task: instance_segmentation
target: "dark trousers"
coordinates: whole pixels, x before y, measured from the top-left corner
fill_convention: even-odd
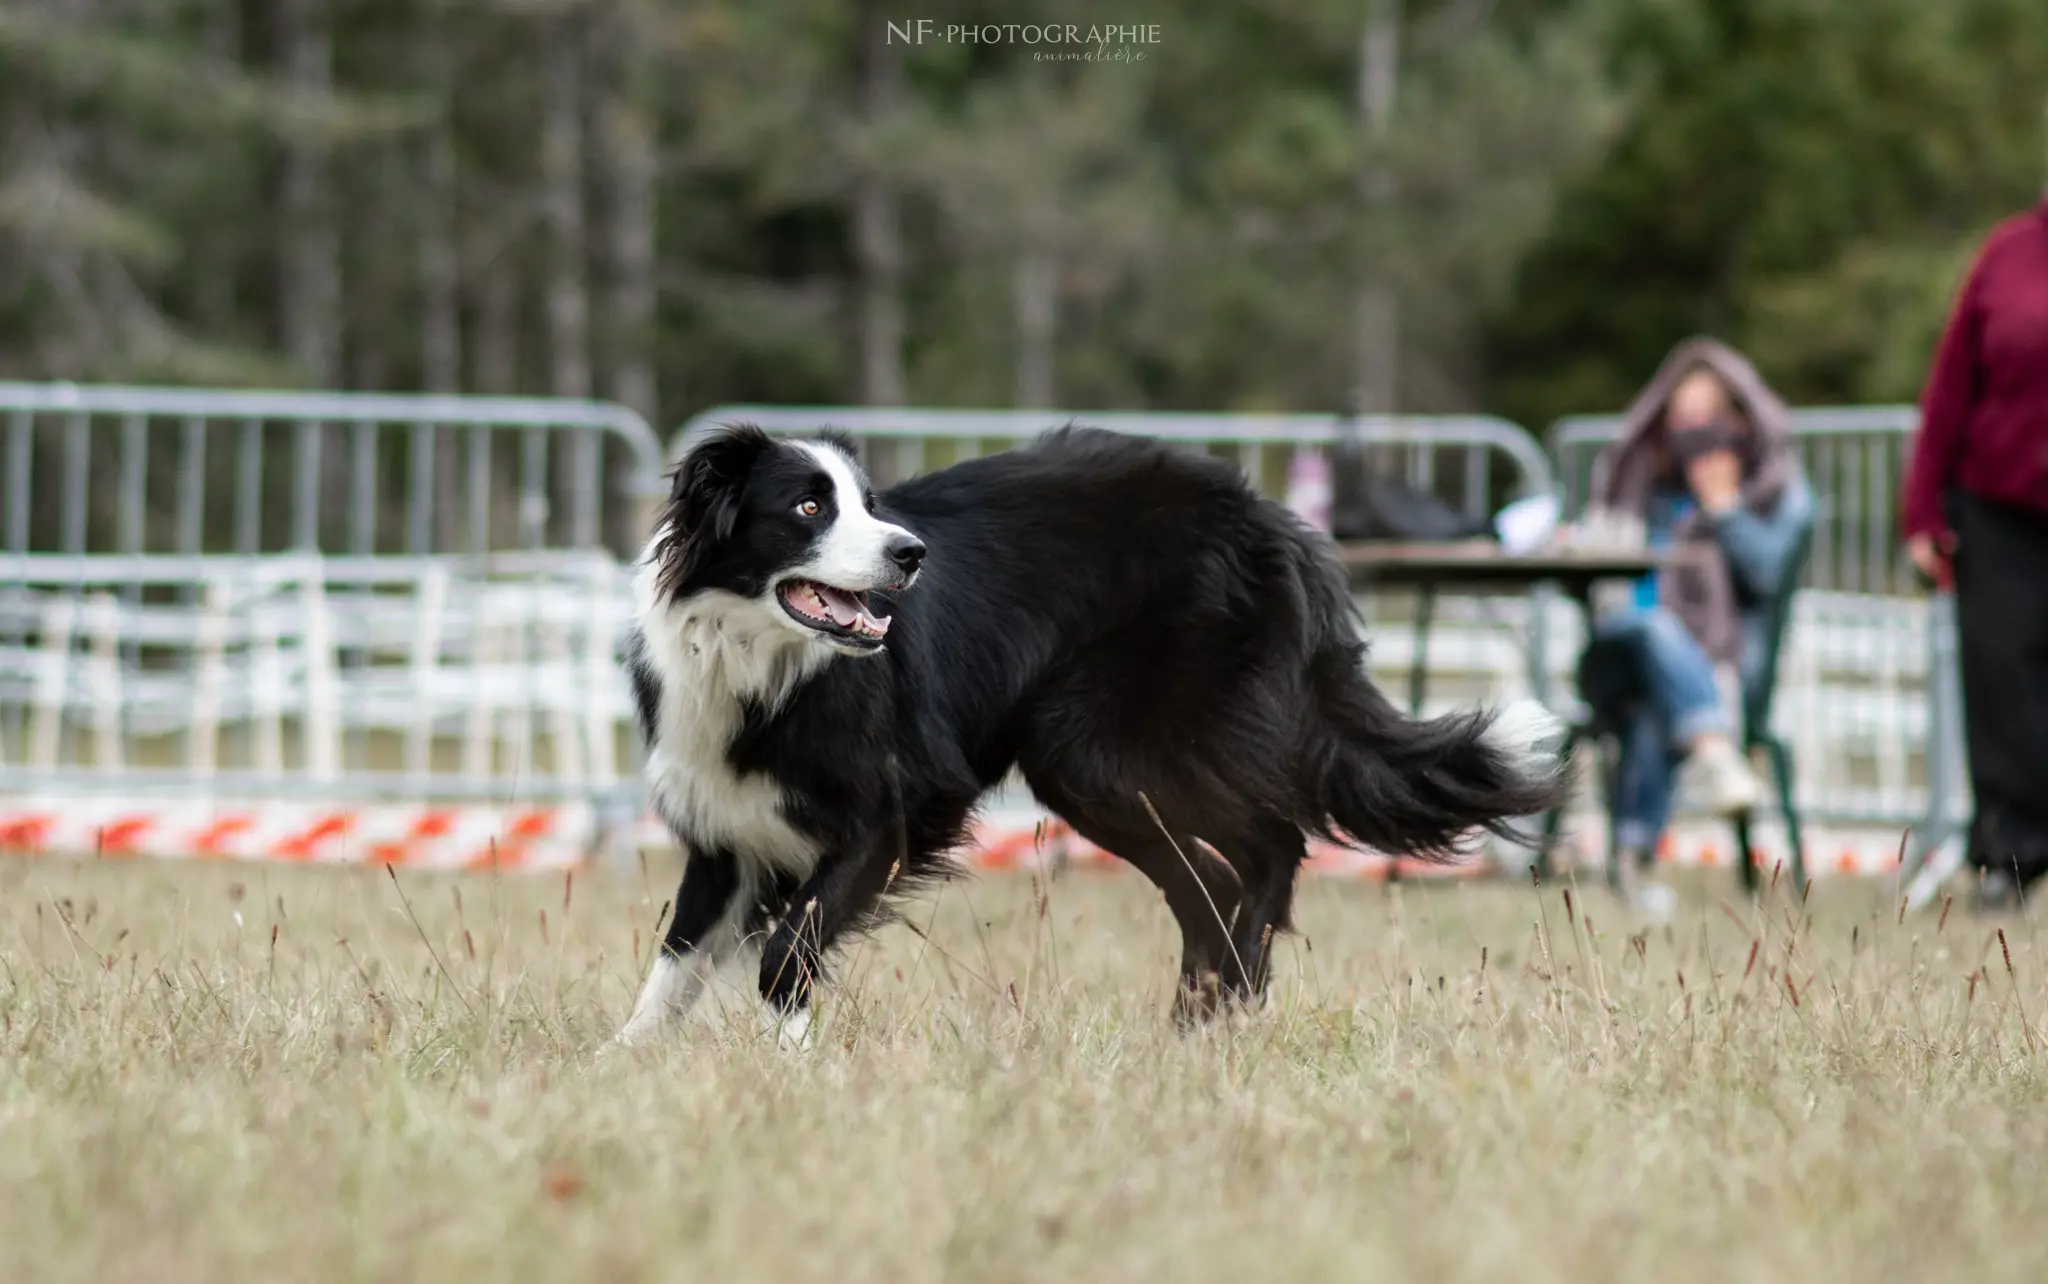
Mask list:
[[[1976,811],[1969,841],[1969,860],[1982,868],[2004,868],[2025,884],[2048,872],[2048,514],[1996,503],[1959,491],[1949,497],[1950,522],[1958,538],[1955,577],[1968,764]]]

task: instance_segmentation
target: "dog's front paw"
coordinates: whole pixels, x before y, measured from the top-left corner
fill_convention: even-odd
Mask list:
[[[809,1007],[798,1007],[784,1010],[765,1003],[761,1012],[763,1034],[774,1037],[779,1047],[786,1049],[808,1050],[814,1045],[811,1032],[812,1018]]]
[[[653,1046],[667,1033],[666,1023],[637,1019],[628,1021],[616,1034],[599,1045],[596,1055],[600,1060]]]

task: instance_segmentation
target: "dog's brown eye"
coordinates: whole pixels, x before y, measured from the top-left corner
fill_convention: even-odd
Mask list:
[[[816,499],[805,499],[798,506],[798,512],[804,517],[816,517],[822,512],[822,506]]]

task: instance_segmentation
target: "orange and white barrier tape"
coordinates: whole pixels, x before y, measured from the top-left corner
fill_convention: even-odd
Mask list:
[[[241,803],[219,800],[191,802],[84,795],[0,799],[0,851],[126,857],[269,860],[305,863],[361,863],[433,868],[557,868],[581,863],[595,839],[596,823],[592,807],[578,804],[539,807],[321,803],[271,800]]]
[[[992,871],[1039,868],[1061,865],[1088,867],[1116,865],[1116,858],[1078,835],[1061,820],[1043,812],[1024,808],[989,812],[974,826],[973,845],[961,857],[972,868]],[[1817,829],[1808,826],[1804,834],[1809,876],[1841,873],[1871,875],[1896,873],[1899,862],[1899,833],[1875,828]],[[1363,879],[1472,877],[1489,871],[1487,863],[1475,857],[1449,865],[1432,863],[1310,840],[1308,873]],[[1675,866],[1732,867],[1734,834],[1725,821],[1676,824],[1659,846],[1658,861]],[[1566,839],[1585,867],[1600,868],[1605,862],[1605,825],[1592,818],[1580,818]],[[1757,857],[1766,870],[1785,855],[1782,831],[1763,821],[1754,836],[1759,846]],[[635,834],[636,844],[653,849],[674,845],[658,817],[643,815]]]
[[[1117,864],[1117,858],[1075,833],[1065,822],[1042,813],[1019,812],[989,816],[975,827],[974,846],[965,856],[967,863],[978,869],[999,870],[1055,865],[1106,866]],[[1477,860],[1445,865],[1406,858],[1392,859],[1379,853],[1311,840],[1306,868],[1311,873],[1356,878],[1385,878],[1391,873],[1403,877],[1469,877],[1485,871]]]
[[[600,847],[603,836],[594,807],[579,803],[531,806],[505,805],[346,804],[329,802],[138,799],[89,794],[0,799],[0,852],[365,864],[452,869],[551,869],[579,865]],[[976,824],[972,846],[960,856],[969,867],[989,871],[1066,866],[1099,867],[1117,864],[1114,857],[1074,833],[1065,823],[1043,812],[1020,808],[991,811]],[[1898,869],[1899,835],[1875,829],[1808,829],[1806,836],[1808,874],[1889,874]],[[1360,879],[1471,877],[1489,868],[1478,859],[1439,865],[1312,841],[1309,873]],[[1725,824],[1682,824],[1668,834],[1657,855],[1662,863],[1725,868],[1733,864],[1732,833]],[[1579,823],[1570,840],[1582,865],[1598,868],[1604,861],[1604,824]],[[653,849],[673,845],[659,818],[643,814],[631,836],[636,845]],[[1783,857],[1782,834],[1761,826],[1759,859],[1767,869]]]
[[[969,856],[970,864],[987,869],[1030,867],[1059,860],[1086,865],[1113,863],[1114,858],[1076,835],[1057,819],[1012,818],[995,820],[976,828],[977,849]],[[1804,835],[1808,876],[1843,874],[1879,875],[1896,873],[1899,865],[1899,834],[1881,830],[1808,830]],[[1487,871],[1487,864],[1475,858],[1452,864],[1435,864],[1311,840],[1306,870],[1311,873],[1365,879],[1469,877]],[[1676,825],[1659,846],[1658,860],[1671,865],[1733,868],[1735,858],[1733,830],[1725,823]],[[1583,824],[1575,828],[1577,853],[1582,864],[1599,868],[1605,864],[1604,824]],[[1766,871],[1786,854],[1782,835],[1760,825],[1756,857]]]
[[[1808,877],[1836,874],[1891,875],[1899,870],[1901,833],[1897,830],[1868,827],[1847,828],[1806,826],[1802,835]],[[1737,858],[1732,827],[1724,822],[1691,822],[1674,825],[1659,844],[1657,861],[1668,865],[1733,869]],[[1582,864],[1596,867],[1605,865],[1605,825],[1594,819],[1575,828],[1575,843]],[[1780,828],[1765,821],[1758,826],[1756,859],[1767,872],[1786,857],[1788,848]]]

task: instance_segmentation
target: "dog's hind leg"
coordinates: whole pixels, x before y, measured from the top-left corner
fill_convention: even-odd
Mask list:
[[[1263,1000],[1270,977],[1273,936],[1288,928],[1297,872],[1307,856],[1302,832],[1293,822],[1282,817],[1268,817],[1243,836],[1218,848],[1241,877],[1244,892],[1231,936],[1233,950],[1225,962],[1223,981],[1227,996],[1252,1006]]]
[[[1229,975],[1234,971],[1232,930],[1241,912],[1241,888],[1229,866],[1220,861],[1189,834],[1134,827],[1091,834],[1080,822],[1074,822],[1076,830],[1144,873],[1161,891],[1183,934],[1183,956],[1174,1007],[1175,1021],[1185,1027],[1214,1017],[1221,1008]]]
[[[1193,838],[1168,822],[1157,824],[1140,799],[1132,799],[1129,807],[1086,806],[1053,783],[1037,779],[1030,782],[1038,799],[1068,822],[1084,838],[1136,868],[1161,890],[1183,936],[1183,954],[1174,1007],[1175,1022],[1185,1026],[1206,1020],[1219,1011],[1233,963],[1232,928],[1240,912],[1242,889],[1236,872]]]
[[[616,1038],[621,1045],[646,1044],[673,1030],[700,997],[712,970],[739,948],[746,908],[741,902],[738,861],[728,852],[708,851],[689,856],[666,933],[629,1020]]]

